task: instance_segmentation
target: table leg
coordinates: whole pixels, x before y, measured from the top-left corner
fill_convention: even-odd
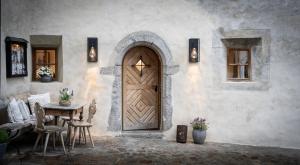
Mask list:
[[[68,124],[67,135],[67,136],[65,144],[67,146],[69,146],[70,142],[70,137],[69,139],[70,135],[70,130],[71,128]]]
[[[71,128],[70,124],[68,124],[68,135],[69,135],[67,140],[68,140],[67,146],[68,145],[70,147],[72,143],[71,144],[72,140],[71,142],[72,137],[71,139],[72,135],[72,126]],[[71,123],[73,120],[73,112],[71,112],[69,113],[70,121]]]
[[[54,116],[54,122],[56,123],[54,123],[57,127],[58,123],[59,116]],[[55,131],[54,136],[55,138],[57,135]],[[54,141],[55,139],[56,138],[52,139]],[[55,143],[56,142],[54,142],[54,143]]]
[[[55,125],[58,125],[58,116],[54,116],[55,118]]]

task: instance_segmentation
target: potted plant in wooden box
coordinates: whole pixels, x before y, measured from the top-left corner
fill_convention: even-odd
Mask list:
[[[47,66],[43,66],[41,67],[37,70],[37,74],[39,75],[41,83],[42,82],[51,82],[53,78],[53,74],[51,68]]]
[[[8,137],[9,139],[7,131],[3,129],[0,129],[0,161],[3,160],[4,154],[6,153],[6,149],[8,140]]]
[[[206,120],[204,118],[200,118],[198,117],[194,119],[191,124],[192,124],[193,130],[192,135],[193,133],[193,140],[195,144],[203,144],[205,142],[206,136],[206,131],[208,127],[207,128]]]

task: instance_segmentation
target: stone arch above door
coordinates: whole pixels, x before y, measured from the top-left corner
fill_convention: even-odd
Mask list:
[[[135,32],[128,35],[119,42],[115,48],[113,52],[111,57],[114,57],[114,66],[100,68],[100,74],[105,75],[113,75],[115,78],[113,83],[112,94],[112,102],[111,109],[109,117],[108,126],[109,131],[122,131],[122,69],[122,65],[123,59],[127,51],[132,48],[138,46],[145,46],[150,48],[156,52],[160,56],[162,64],[162,99],[161,97],[162,123],[161,130],[164,131],[170,129],[172,126],[172,114],[173,110],[172,103],[172,82],[171,75],[177,73],[179,69],[179,65],[174,65],[172,55],[167,45],[163,39],[156,34],[152,32],[146,31],[138,31],[140,32]]]

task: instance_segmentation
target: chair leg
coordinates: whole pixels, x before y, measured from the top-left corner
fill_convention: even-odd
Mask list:
[[[64,146],[64,141],[63,137],[62,132],[58,133],[60,134],[61,142],[63,148],[64,154],[66,154],[65,145]]]
[[[63,122],[62,127],[64,127],[65,126],[66,120],[63,119]]]
[[[82,132],[82,127],[79,127],[79,144],[81,144],[81,140]]]
[[[78,127],[73,128],[75,129],[74,132],[73,140],[72,145],[72,150],[74,147],[75,143],[75,139],[78,128]]]
[[[92,137],[90,133],[90,129],[89,128],[91,127],[87,127],[88,132],[90,139],[91,142],[93,147],[94,147],[94,143]]]
[[[53,143],[53,148],[55,151],[55,145],[56,137],[55,139],[56,133],[53,133],[53,139],[52,137]]]
[[[44,157],[46,155],[46,151],[49,138],[50,133],[46,133],[46,138],[44,148],[44,152],[43,150]]]
[[[84,141],[84,130],[83,132],[84,127],[81,127],[81,134],[82,144]]]
[[[42,133],[41,140],[42,145],[38,146],[41,148],[39,149],[43,149],[43,147],[45,143],[45,135],[44,137]]]
[[[35,151],[39,141],[42,135],[42,133],[38,133],[38,136],[35,143],[32,151],[34,152]]]
[[[83,127],[84,140],[84,141],[86,145],[86,134],[85,127]]]
[[[67,134],[66,141],[66,145],[70,146],[71,145],[71,141],[70,132],[72,131],[69,131],[73,128],[68,124]]]
[[[83,132],[84,127],[81,128],[81,132],[82,144],[84,141],[84,130]]]

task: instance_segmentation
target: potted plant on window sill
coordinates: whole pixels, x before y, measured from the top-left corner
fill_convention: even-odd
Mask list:
[[[193,140],[195,144],[204,144],[206,137],[206,131],[208,127],[207,128],[206,120],[204,118],[200,118],[198,117],[194,119],[191,124],[192,124],[193,130],[192,135],[193,133]]]
[[[6,154],[6,149],[8,141],[8,137],[9,139],[7,131],[3,129],[0,129],[0,163],[2,162],[5,152]]]
[[[50,67],[44,66],[43,66],[39,68],[37,72],[38,76],[40,77],[40,81],[43,82],[51,82],[53,79],[53,73]]]

